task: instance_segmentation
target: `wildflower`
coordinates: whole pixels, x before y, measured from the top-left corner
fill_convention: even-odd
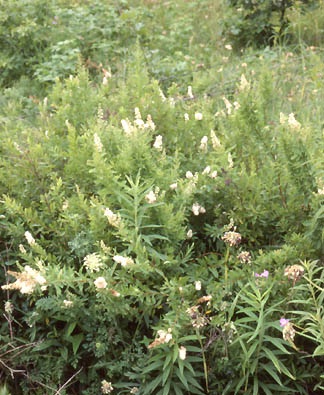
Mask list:
[[[251,261],[251,256],[250,252],[246,251],[244,251],[240,252],[237,256],[237,257],[240,261],[242,263],[250,263]]]
[[[280,321],[280,326],[283,327],[289,323],[289,319],[281,318]]]
[[[212,167],[209,166],[205,167],[205,168],[202,173],[204,175],[209,174],[211,170],[211,168]]]
[[[292,130],[293,129],[299,130],[301,128],[301,124],[296,120],[294,114],[292,113],[291,112],[288,116],[288,124]]]
[[[129,257],[125,257],[118,255],[117,255],[113,257],[113,260],[117,263],[122,264],[120,265],[124,267],[129,266],[134,264],[134,263],[133,259]]]
[[[148,194],[145,195],[145,200],[150,204],[155,203],[157,199],[157,197],[155,193],[151,190]]]
[[[101,388],[102,394],[109,394],[113,391],[113,387],[111,382],[106,382],[108,381],[104,380],[101,383]]]
[[[164,102],[167,100],[162,90],[161,89],[160,87],[159,90],[159,94],[163,103]]]
[[[285,124],[287,120],[287,118],[285,114],[281,112],[280,112],[279,116],[279,120],[280,124]]]
[[[162,137],[163,136],[160,135],[156,136],[155,143],[154,141],[153,147],[158,150],[161,151],[162,151],[163,145],[162,141]]]
[[[269,274],[269,271],[268,270],[264,270],[261,274],[255,273],[254,274],[255,277],[268,278]]]
[[[97,253],[91,253],[93,254],[88,254],[84,259],[84,265],[88,271],[89,270],[92,274],[92,272],[98,272],[103,265],[100,258]]]
[[[104,212],[104,216],[106,216],[108,220],[109,224],[115,227],[118,227],[120,223],[120,216],[118,214],[114,214],[109,208],[106,208]]]
[[[110,247],[106,246],[106,245],[102,239],[100,242],[100,246],[104,253],[106,253],[106,254],[110,252]]]
[[[201,281],[195,281],[195,289],[198,291],[202,290],[201,289]]]
[[[185,360],[186,358],[186,348],[183,346],[182,345],[179,349],[179,357],[181,360]]]
[[[147,120],[145,126],[147,128],[151,129],[153,132],[155,129],[155,123],[154,123],[150,114],[147,115]]]
[[[35,240],[32,235],[29,231],[26,231],[24,234],[27,241],[30,246],[32,246],[36,244]]]
[[[244,74],[242,74],[240,79],[240,83],[239,90],[242,91],[249,90],[250,88],[250,84],[247,80]]]
[[[228,164],[229,168],[233,168],[234,165],[231,153],[229,151],[228,156]]]
[[[194,97],[192,91],[192,86],[188,86],[187,96],[191,99],[195,98]]]
[[[216,135],[214,130],[211,130],[210,135],[213,148],[214,149],[216,149],[220,147],[221,145],[220,141]]]
[[[9,300],[5,302],[5,306],[4,309],[7,314],[11,315],[13,313],[14,307],[12,303]]]
[[[16,272],[8,271],[8,273],[16,278],[16,280],[14,283],[3,285],[1,289],[8,290],[19,290],[23,294],[30,294],[33,292],[37,285],[42,285],[41,289],[43,290],[45,289],[46,279],[41,275],[39,271],[33,269],[29,266],[25,266],[23,272]]]
[[[26,254],[26,250],[22,244],[19,244],[19,249],[22,254]]]
[[[201,140],[199,149],[204,152],[207,152],[207,148],[208,138],[207,136],[203,136]]]
[[[240,105],[238,101],[234,101],[233,104],[235,110],[238,110],[240,107]]]
[[[62,210],[64,211],[68,209],[69,205],[69,204],[68,200],[65,200],[62,205]]]
[[[292,265],[285,268],[284,273],[285,276],[287,276],[287,278],[293,280],[293,284],[295,284],[297,280],[298,280],[303,276],[304,272],[304,268],[300,265]]]
[[[158,330],[157,333],[158,337],[151,343],[149,344],[148,348],[150,349],[162,344],[165,344],[170,342],[172,338],[172,331],[169,327],[167,331],[163,330]]]
[[[280,325],[283,329],[283,339],[287,341],[292,342],[294,341],[295,333],[296,333],[294,327],[293,328],[293,324],[290,323],[289,319],[281,318],[280,321]]]
[[[204,214],[206,211],[206,209],[199,204],[200,203],[197,203],[197,202],[192,205],[192,211],[195,216],[198,216],[200,214]]]
[[[193,237],[193,233],[192,229],[189,229],[186,235],[187,239],[191,239]]]
[[[145,124],[143,120],[140,118],[134,120],[134,125],[138,127],[139,129],[143,129],[145,128]]]
[[[210,177],[214,179],[215,178],[217,177],[218,173],[217,171],[213,171],[210,175]]]
[[[196,112],[195,115],[195,120],[200,121],[203,119],[203,114],[199,112]]]
[[[134,127],[133,127],[128,119],[122,119],[121,122],[123,129],[126,135],[130,135],[133,134],[134,130],[135,130]]]
[[[187,113],[184,114],[184,119],[185,121],[189,121],[189,114]]]
[[[130,390],[130,394],[137,394],[139,392],[139,388],[138,387],[134,387]]]
[[[187,171],[186,174],[186,178],[189,179],[193,178],[194,176],[192,172],[191,171]]]
[[[228,115],[231,115],[232,111],[232,107],[233,107],[229,100],[224,96],[222,97],[224,98],[222,98],[225,104],[225,105],[227,112]]]
[[[241,241],[241,234],[237,232],[233,231],[228,231],[226,232],[225,232],[222,238],[222,239],[225,243],[230,245],[231,247],[234,246],[238,245]]]
[[[140,111],[138,107],[135,107],[134,111],[135,115],[135,119],[138,120],[142,120],[141,112]]]
[[[98,289],[103,289],[107,287],[107,283],[105,279],[106,278],[100,277],[98,277],[94,282],[95,287]]]
[[[199,312],[199,306],[193,306],[189,308],[188,308],[186,312],[188,313],[191,319],[191,323],[193,327],[198,329],[208,324],[208,319],[203,315]]]
[[[232,46],[230,44],[226,44],[228,45],[225,45],[225,49],[230,50],[228,51],[232,50]]]
[[[197,303],[199,304],[207,302],[207,304],[211,301],[212,297],[211,295],[208,295],[204,296],[198,299]]]
[[[63,300],[63,303],[64,307],[68,308],[73,307],[73,301],[67,300]]]
[[[95,147],[98,152],[102,152],[103,146],[100,138],[96,132],[94,135],[94,143]]]
[[[177,183],[172,183],[174,184],[170,184],[170,186],[169,186],[171,190],[176,190],[178,186]]]

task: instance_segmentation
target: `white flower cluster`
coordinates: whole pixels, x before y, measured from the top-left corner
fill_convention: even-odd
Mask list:
[[[115,227],[118,227],[120,224],[120,216],[118,214],[114,214],[109,208],[105,208],[104,215],[106,217],[107,217],[109,224]]]
[[[117,255],[113,257],[113,260],[117,263],[124,267],[126,267],[134,264],[134,260],[133,259],[129,257],[125,257],[118,255]]]
[[[33,269],[28,265],[24,267],[24,272],[18,272],[8,271],[8,274],[16,278],[16,280],[14,283],[3,285],[1,289],[8,290],[19,290],[23,294],[31,294],[35,289],[37,285],[41,285],[41,290],[45,290],[47,288],[45,284],[47,283],[46,279],[42,276],[40,272],[34,269]]]

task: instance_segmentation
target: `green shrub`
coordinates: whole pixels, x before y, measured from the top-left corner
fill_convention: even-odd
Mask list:
[[[194,67],[189,56],[184,67],[189,74],[182,76],[180,64],[178,84],[153,79],[169,75],[185,52],[167,60],[168,44],[173,53],[190,48],[190,54],[204,58],[215,41],[211,40],[198,52],[199,42],[209,36],[207,21],[200,38],[192,29],[212,6],[202,1],[196,15],[191,12],[196,3],[172,4],[169,9],[158,4],[117,2],[108,10],[99,0],[90,5],[76,1],[67,6],[64,0],[51,6],[65,23],[60,35],[42,51],[53,64],[38,63],[38,84],[33,84],[26,76],[20,79],[8,73],[12,86],[3,91],[0,112],[0,210],[1,302],[4,307],[0,331],[2,345],[0,354],[1,378],[15,395],[57,393],[93,395],[98,393],[181,394],[198,393],[304,394],[323,390],[322,364],[323,334],[322,321],[323,197],[322,80],[317,78],[322,53],[306,50],[299,56],[285,49],[250,52],[240,59],[228,48],[215,55],[215,64],[208,72]],[[106,53],[115,53],[117,61],[108,71],[75,64],[75,47],[99,64]],[[94,29],[84,41],[71,34],[75,31],[81,34],[79,16]],[[56,42],[65,43],[61,49],[67,63],[49,55]],[[98,48],[95,39],[105,33],[112,39],[110,48]],[[148,21],[161,16],[157,37],[149,37],[152,26]],[[131,46],[123,46],[127,27],[131,30]],[[146,57],[152,45],[159,45],[160,54]],[[173,31],[166,35],[159,33],[166,26]],[[112,26],[118,26],[122,31],[119,39]],[[108,24],[102,24],[106,15],[113,15]],[[160,70],[156,59],[166,59]],[[65,42],[67,28],[71,37]]]

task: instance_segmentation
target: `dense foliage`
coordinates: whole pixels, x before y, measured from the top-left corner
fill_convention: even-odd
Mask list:
[[[188,2],[128,1],[15,0],[1,8],[0,43],[1,95],[0,118],[0,210],[1,308],[0,394],[148,394],[254,394],[322,394],[324,387],[324,268],[324,146],[322,116],[324,93],[322,48],[317,46],[324,32],[324,3],[308,10],[305,4],[287,4],[287,31],[290,36],[290,46],[276,45],[256,50],[241,45],[228,28],[236,11],[223,2],[204,0]],[[308,18],[318,21],[305,30]]]

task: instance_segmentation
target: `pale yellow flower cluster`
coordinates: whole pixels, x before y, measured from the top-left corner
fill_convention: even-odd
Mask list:
[[[8,274],[16,278],[16,280],[14,283],[3,285],[1,289],[8,290],[19,290],[23,294],[31,294],[39,284],[42,290],[46,290],[46,279],[42,276],[40,272],[34,269],[33,269],[28,265],[24,267],[24,272],[18,272],[8,271]]]
[[[284,273],[285,277],[286,275],[288,279],[293,280],[294,285],[304,274],[304,267],[296,264],[297,265],[292,265],[285,268]]]
[[[121,120],[122,127],[126,135],[131,135],[138,130],[149,130],[154,131],[155,129],[155,125],[150,114],[147,115],[147,118],[145,123],[143,120],[140,111],[138,107],[137,106],[134,110],[135,114],[135,118],[133,124],[130,120],[126,118]]]
[[[216,178],[218,174],[218,172],[216,171],[211,171],[211,167],[210,166],[206,166],[202,173],[202,175],[209,175],[210,178]]]
[[[106,208],[104,212],[104,216],[107,217],[109,224],[115,227],[118,227],[120,224],[120,216],[118,214],[114,214],[109,208]]]
[[[227,231],[229,232],[225,232],[222,238],[222,239],[225,243],[231,245],[229,246],[234,246],[238,245],[241,241],[241,234],[237,232],[233,231]]]
[[[288,322],[284,325],[283,330],[283,339],[287,341],[293,342],[296,332],[294,328],[292,323]]]
[[[108,381],[104,380],[101,383],[101,388],[102,394],[110,394],[113,390],[114,389],[111,382],[106,382]]]
[[[172,331],[169,327],[167,331],[163,330],[158,330],[157,333],[158,337],[151,343],[148,346],[149,349],[154,348],[162,344],[165,344],[170,342],[172,338]]]
[[[103,145],[99,136],[96,132],[94,135],[94,145],[96,149],[98,152],[102,152],[103,148]]]
[[[251,256],[250,252],[246,251],[244,251],[240,252],[237,256],[237,257],[240,261],[242,263],[250,263],[251,261]]]
[[[198,203],[196,201],[192,206],[192,211],[195,216],[199,216],[197,215],[202,214],[206,213],[206,209]]]
[[[157,199],[157,195],[152,190],[147,194],[145,196],[145,200],[150,204],[151,204],[155,203]]]
[[[129,257],[125,257],[118,255],[117,255],[113,257],[113,259],[115,262],[120,264],[121,266],[126,267],[134,264],[134,263],[133,259]]]
[[[93,272],[97,272],[102,268],[103,264],[100,258],[97,253],[91,253],[93,254],[88,254],[84,259],[84,265],[88,271]]]
[[[210,135],[211,140],[214,151],[215,150],[220,147],[221,147],[221,143],[214,130],[211,130]]]
[[[285,125],[286,125],[292,130],[298,130],[301,128],[301,124],[295,118],[295,117],[294,113],[291,113],[287,116],[281,112],[280,113],[280,124]]]
[[[162,151],[163,147],[163,137],[161,135],[157,135],[155,139],[155,142],[153,143],[153,147],[159,151]]]
[[[98,277],[94,282],[95,287],[98,289],[105,289],[107,287],[107,283],[104,277]]]
[[[26,231],[24,234],[27,241],[30,246],[32,246],[36,244],[35,240],[32,235],[29,231]]]
[[[179,355],[179,357],[181,360],[185,360],[186,358],[186,351],[187,351],[185,347],[183,346],[181,346],[178,351]]]
[[[198,329],[202,327],[207,325],[209,321],[208,320],[204,315],[200,313],[199,308],[199,306],[195,305],[197,306],[193,306],[187,309],[186,313],[190,316],[191,320],[191,323],[193,327]]]
[[[201,150],[201,151],[206,153],[208,149],[208,138],[207,136],[203,136],[200,143],[199,150]]]

